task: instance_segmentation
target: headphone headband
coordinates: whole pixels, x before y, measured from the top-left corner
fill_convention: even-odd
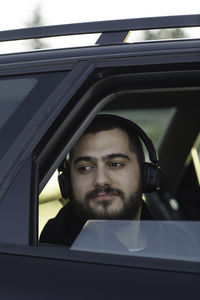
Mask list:
[[[147,135],[142,128],[132,121],[128,119],[126,119],[120,116],[111,114],[100,114],[95,117],[97,118],[102,118],[100,117],[107,118],[112,118],[113,120],[120,121],[126,125],[130,126],[128,127],[132,129],[133,129],[136,134],[142,141],[145,145],[148,151],[149,158],[151,162],[158,166],[159,166],[159,161],[156,149],[155,148],[152,141]]]

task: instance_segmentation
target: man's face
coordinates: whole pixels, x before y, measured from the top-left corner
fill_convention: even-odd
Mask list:
[[[87,134],[82,136],[73,149],[71,157],[71,173],[72,191],[73,197],[72,202],[76,211],[83,220],[92,219],[139,219],[140,215],[141,200],[140,179],[140,169],[136,155],[131,151],[127,134],[118,128],[110,130],[103,131],[93,134]]]

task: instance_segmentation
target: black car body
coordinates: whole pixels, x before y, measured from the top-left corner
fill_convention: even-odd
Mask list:
[[[192,15],[90,23],[55,26],[0,32],[0,41],[102,32],[96,46],[64,49],[42,50],[0,55],[0,103],[1,107],[0,158],[0,261],[1,268],[0,283],[0,299],[164,299],[200,299],[200,257],[177,257],[135,256],[72,250],[60,245],[39,245],[38,240],[38,199],[40,193],[52,175],[64,159],[70,149],[97,113],[103,109],[107,111],[134,111],[175,109],[158,147],[162,176],[160,191],[145,196],[146,200],[156,219],[164,221],[192,222],[198,228],[200,219],[199,184],[199,164],[194,157],[198,158],[199,145],[200,61],[200,39],[188,39],[157,41],[146,41],[129,44],[122,42],[130,30],[200,26],[200,15]],[[194,237],[197,249],[200,244],[198,235]]]

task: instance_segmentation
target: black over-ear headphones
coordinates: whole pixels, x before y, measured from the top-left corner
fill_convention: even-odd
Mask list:
[[[127,119],[114,115],[99,115],[101,116],[105,116],[114,118],[120,120],[128,125],[140,139],[143,142],[147,149],[150,162],[144,162],[142,168],[142,193],[150,193],[154,191],[159,190],[160,186],[160,180],[161,170],[159,164],[158,156],[152,141],[146,134],[143,129],[133,122]],[[71,183],[70,168],[69,163],[66,158],[58,168],[59,173],[58,178],[60,188],[62,197],[66,199],[70,198],[71,192]]]

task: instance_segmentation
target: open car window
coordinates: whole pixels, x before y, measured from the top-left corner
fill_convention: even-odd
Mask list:
[[[176,107],[171,107],[169,108],[160,108],[144,109],[122,110],[112,110],[108,111],[103,109],[101,113],[115,114],[131,120],[143,128],[144,130],[154,143],[156,149],[158,149],[158,145],[171,121],[176,111]],[[65,205],[68,200],[62,198],[59,187],[58,180],[58,176],[59,172],[56,170],[55,172],[39,195],[39,228],[38,232],[39,236],[47,221],[52,218],[56,216],[60,209]],[[146,156],[146,160],[149,160],[148,156],[145,146],[144,151]]]
[[[74,241],[70,248],[72,250],[98,253],[117,254],[128,256],[137,256],[190,261],[199,261],[200,257],[199,253],[200,241],[198,234],[200,225],[198,221],[200,211],[198,210],[196,215],[190,218],[187,209],[192,203],[192,199],[195,195],[193,188],[193,182],[184,183],[184,175],[188,173],[186,161],[182,160],[181,176],[178,172],[176,176],[180,176],[179,185],[178,190],[183,189],[183,184],[187,189],[191,189],[191,198],[188,198],[183,209],[183,197],[178,193],[166,194],[165,189],[151,194],[143,194],[144,205],[150,212],[154,218],[139,221],[115,220],[88,220],[77,237]],[[177,127],[176,120],[180,109],[177,107],[166,107],[164,108],[153,108],[125,110],[102,110],[103,113],[117,114],[133,121],[143,128],[149,137],[152,139],[157,150],[165,137],[168,133],[169,128],[175,123]],[[63,199],[60,193],[57,178],[59,172],[56,171],[40,195],[39,216],[39,236],[42,231],[48,219],[54,218],[62,208],[69,200]],[[163,159],[170,160],[167,150]],[[198,149],[199,143],[195,142],[196,149]],[[172,148],[171,141],[167,147]],[[171,174],[165,174],[164,179]],[[146,160],[148,160],[148,153],[146,153]],[[199,194],[199,185],[196,193]],[[191,150],[186,157],[190,156]],[[178,148],[178,144],[173,146]],[[166,169],[166,173],[171,171]],[[185,136],[187,142],[187,133]],[[176,155],[177,148],[174,154]]]

